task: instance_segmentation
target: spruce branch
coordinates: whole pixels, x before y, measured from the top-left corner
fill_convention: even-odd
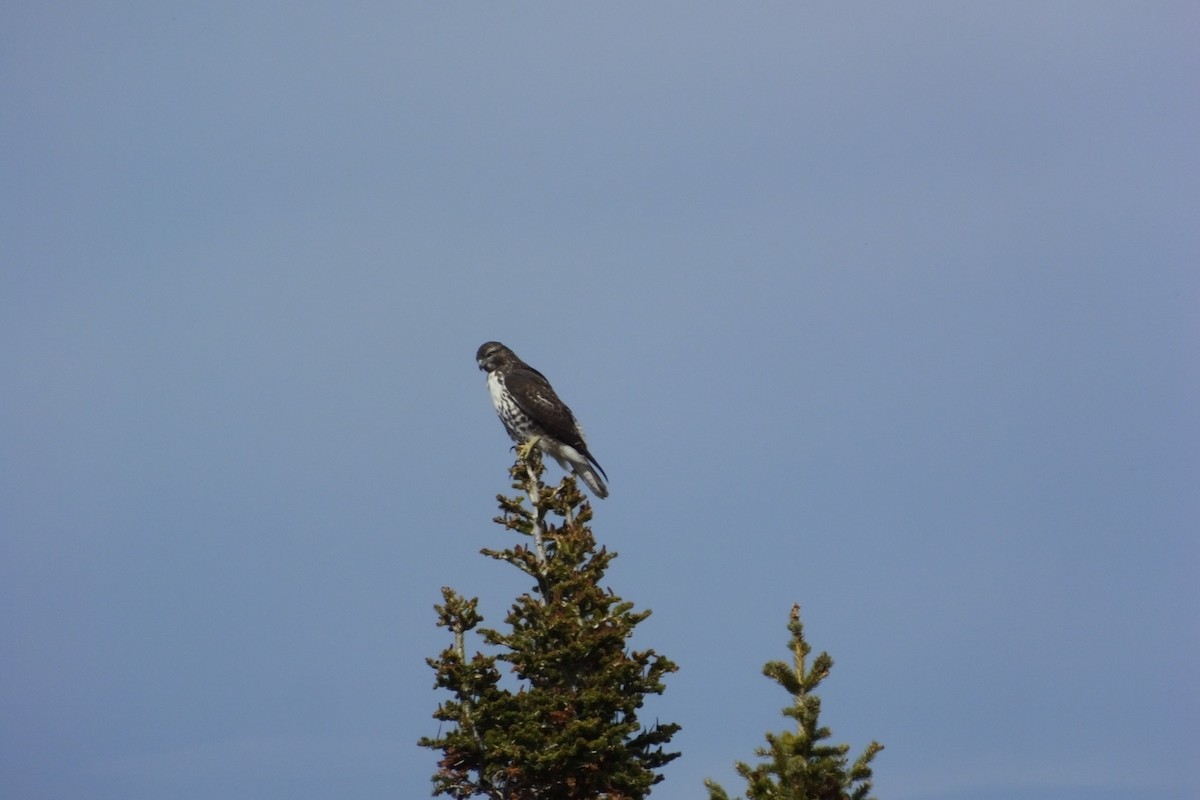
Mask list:
[[[821,699],[813,692],[832,670],[833,660],[826,652],[819,653],[809,667],[810,645],[806,641],[798,603],[791,608],[788,625],[792,664],[773,660],[764,665],[763,673],[777,683],[793,697],[793,703],[782,711],[784,715],[795,720],[796,730],[765,734],[766,744],[755,749],[755,754],[764,760],[755,766],[742,762],[735,762],[735,770],[747,783],[746,800],[869,800],[872,774],[871,762],[884,746],[873,740],[851,766],[847,767],[848,744],[828,744],[832,732],[820,723]],[[705,780],[710,800],[730,800],[727,792],[713,780]]]

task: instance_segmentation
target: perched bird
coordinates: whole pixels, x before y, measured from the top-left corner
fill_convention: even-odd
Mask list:
[[[478,349],[476,358],[479,368],[488,373],[487,382],[492,400],[500,419],[511,438],[526,449],[536,446],[554,458],[564,470],[573,472],[600,498],[607,498],[606,474],[589,451],[583,434],[571,410],[559,398],[544,375],[521,360],[512,350],[500,343],[492,341],[484,344]]]

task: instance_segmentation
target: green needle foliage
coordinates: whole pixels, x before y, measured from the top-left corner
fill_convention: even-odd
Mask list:
[[[764,674],[779,683],[794,699],[794,703],[782,711],[797,722],[796,732],[766,733],[767,746],[756,749],[755,754],[766,760],[753,767],[743,762],[736,762],[736,770],[747,781],[746,800],[870,800],[872,770],[870,764],[883,745],[873,741],[852,765],[847,765],[848,744],[833,745],[826,743],[832,732],[819,724],[820,700],[813,692],[832,668],[833,660],[825,651],[817,656],[810,667],[806,666],[811,649],[805,639],[798,605],[793,605],[788,626],[791,635],[789,646],[793,654],[793,664],[777,661],[768,662],[763,669]],[[706,780],[710,800],[730,800],[726,790],[711,780]]]
[[[441,703],[433,717],[452,726],[437,736],[421,738],[419,745],[441,751],[432,792],[460,799],[480,796],[505,800],[641,800],[662,777],[657,770],[680,754],[663,751],[680,726],[673,724],[642,725],[637,716],[647,694],[663,693],[662,677],[678,667],[652,650],[630,651],[626,646],[635,626],[650,615],[600,586],[607,566],[616,554],[597,547],[588,525],[592,510],[570,476],[554,488],[543,485],[541,458],[535,450],[512,466],[513,487],[526,496],[498,497],[502,514],[494,521],[526,539],[503,550],[484,549],[482,554],[517,567],[536,581],[530,591],[517,597],[505,619],[505,631],[478,627],[483,620],[475,599],[467,600],[449,588],[443,588],[443,602],[435,606],[439,625],[452,631],[453,643],[429,664],[436,672],[435,688],[449,690],[451,698]],[[467,635],[483,640],[490,652],[468,655]],[[499,662],[506,662],[515,679],[502,680]]]

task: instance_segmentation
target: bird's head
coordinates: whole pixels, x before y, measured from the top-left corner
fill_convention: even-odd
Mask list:
[[[499,342],[491,341],[480,346],[477,352],[476,358],[479,369],[489,373],[515,359],[515,354],[508,348]]]

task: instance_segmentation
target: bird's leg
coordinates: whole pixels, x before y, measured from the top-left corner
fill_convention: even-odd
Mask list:
[[[527,461],[533,449],[538,443],[541,437],[539,436],[535,436],[516,446],[516,451],[519,457],[523,461]]]

